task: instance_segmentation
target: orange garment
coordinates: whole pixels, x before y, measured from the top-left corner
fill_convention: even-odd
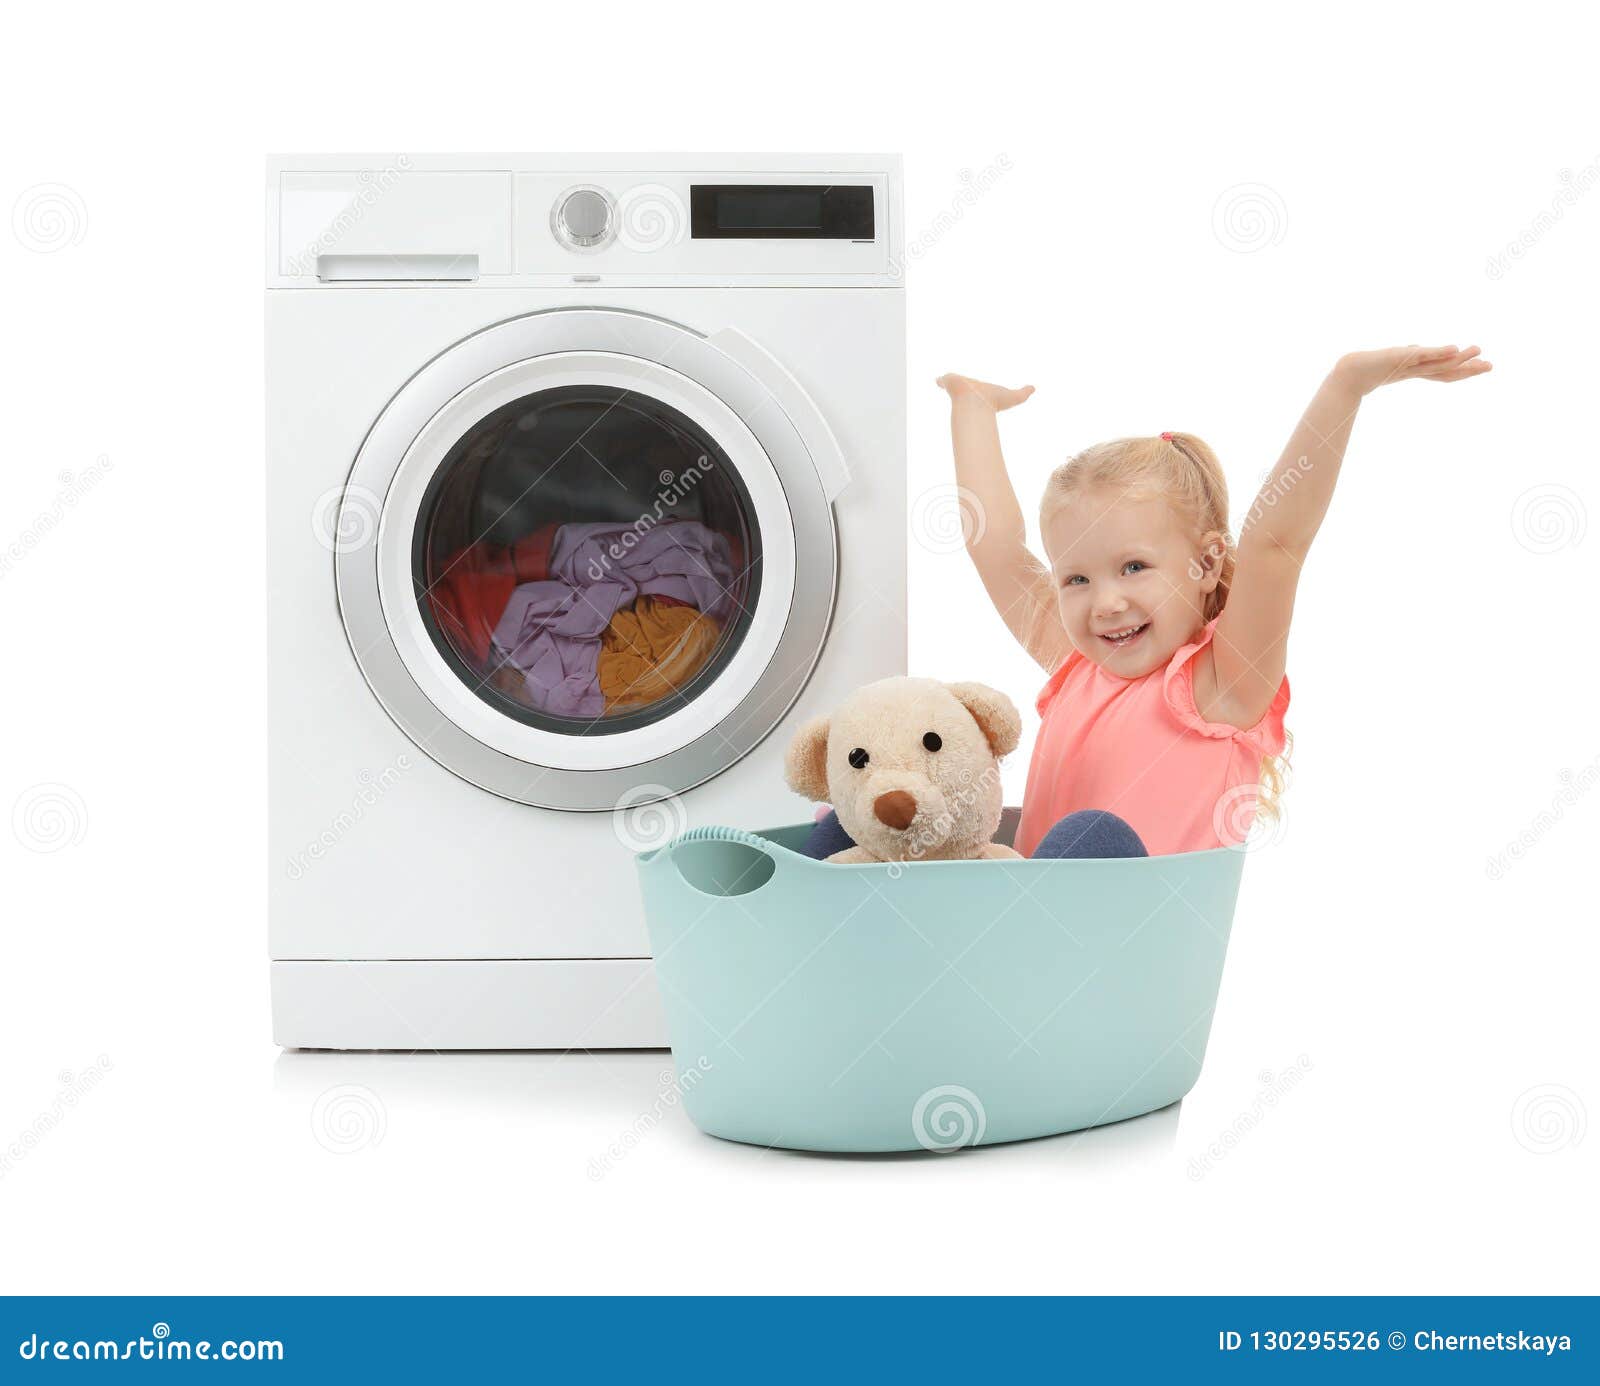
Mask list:
[[[608,712],[642,706],[681,688],[701,668],[717,643],[720,631],[716,622],[691,606],[667,602],[648,595],[639,597],[631,608],[618,609],[601,638],[601,649],[597,661],[597,678]]]

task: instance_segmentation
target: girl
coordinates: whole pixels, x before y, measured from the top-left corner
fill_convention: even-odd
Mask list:
[[[1125,820],[1154,855],[1242,843],[1265,783],[1269,811],[1280,785],[1289,689],[1285,671],[1287,641],[1300,569],[1326,512],[1361,399],[1382,385],[1409,378],[1454,382],[1489,371],[1477,348],[1410,346],[1345,355],[1324,380],[1249,512],[1236,544],[1229,534],[1227,486],[1217,457],[1198,437],[1174,432],[1096,444],[1053,471],[1041,503],[1040,526],[1048,568],[1026,548],[1023,518],[1003,461],[995,416],[1032,394],[949,374],[937,381],[950,395],[956,475],[986,520],[967,546],[988,594],[1012,633],[1051,676],[1036,701],[1042,723],[1031,763],[1015,847],[1031,857],[1054,824],[1077,839],[1111,813]],[[1050,833],[1042,855],[1097,855],[1057,833]]]

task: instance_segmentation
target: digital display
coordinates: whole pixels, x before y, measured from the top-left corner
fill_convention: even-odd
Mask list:
[[[691,184],[691,237],[698,239],[820,239],[870,241],[875,239],[874,188],[869,184],[832,184],[805,185]]]
[[[747,189],[720,191],[716,197],[716,219],[718,226],[726,230],[820,230],[822,225],[822,188],[781,190]]]

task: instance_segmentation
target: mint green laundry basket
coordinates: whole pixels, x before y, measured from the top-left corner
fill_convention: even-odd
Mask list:
[[[685,1111],[702,1131],[738,1142],[823,1151],[940,1150],[1043,1136],[1113,1122],[1163,1107],[1183,1097],[1198,1079],[1219,987],[1245,854],[1227,849],[1149,858],[832,865],[800,855],[810,823],[759,831],[698,827],[637,859],[651,943]],[[1017,810],[1007,809],[997,841],[1011,841]]]

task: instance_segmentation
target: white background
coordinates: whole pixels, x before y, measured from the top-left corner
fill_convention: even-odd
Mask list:
[[[392,4],[295,9],[21,8],[9,14],[0,197],[10,210],[61,184],[66,223],[0,226],[6,296],[0,707],[0,872],[0,1155],[60,1111],[0,1173],[1,1287],[15,1291],[1592,1291],[1599,1072],[1594,1020],[1596,775],[1596,363],[1600,161],[1591,18],[1581,8],[1360,5],[1147,11],[801,5],[423,6]],[[839,1159],[761,1152],[701,1137],[672,1106],[655,1122],[665,1055],[281,1056],[268,1041],[265,937],[261,323],[262,159],[267,150],[903,149],[912,239],[938,224],[972,172],[1010,166],[910,267],[911,496],[951,478],[940,370],[1036,383],[1038,397],[1003,422],[1013,473],[1030,516],[1049,468],[1091,440],[1174,427],[1200,432],[1227,461],[1237,517],[1325,369],[1345,349],[1403,342],[1481,342],[1497,370],[1463,386],[1401,385],[1369,401],[1302,589],[1290,658],[1295,771],[1282,835],[1250,860],[1204,1076],[1180,1108],[1095,1133],[942,1157]],[[1030,712],[1007,788],[1020,797],[1041,675],[1009,641],[964,556],[912,545],[912,671],[996,683]],[[343,1153],[317,1124],[318,1099],[344,1082],[372,1089],[381,1121]],[[649,1134],[596,1178],[595,1157],[643,1127]],[[1528,849],[1494,880],[1488,862],[1520,836]],[[1302,1080],[1268,1108],[1267,1090],[1303,1059]],[[44,784],[64,816],[36,813]]]

